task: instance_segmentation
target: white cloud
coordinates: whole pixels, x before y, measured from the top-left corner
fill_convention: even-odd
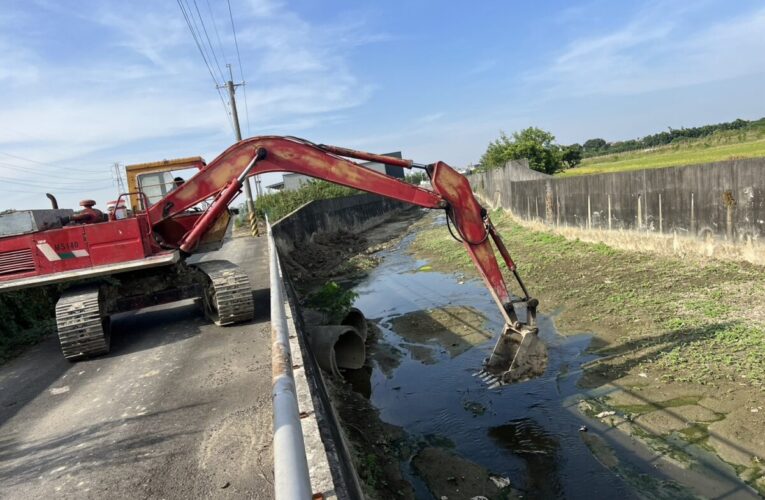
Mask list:
[[[37,0],[28,4],[19,4],[17,13],[9,9],[0,15],[0,150],[55,165],[76,165],[88,169],[103,168],[114,161],[147,161],[161,157],[207,154],[209,160],[232,142],[232,134],[210,77],[176,3],[95,2],[70,10],[53,1]],[[255,134],[304,129],[344,121],[343,111],[364,103],[375,88],[355,75],[349,63],[350,52],[359,45],[386,40],[385,34],[369,33],[362,16],[321,25],[307,21],[282,1],[231,2],[247,84],[247,98]],[[206,4],[198,4],[222,67],[228,59],[234,66],[234,80],[240,80],[227,3],[210,2],[217,22],[213,26]],[[236,91],[243,131],[247,134],[242,89]],[[0,167],[0,176],[14,177],[18,170]],[[0,197],[15,190],[0,183]],[[23,194],[12,194],[23,206]],[[72,30],[77,30],[77,46],[72,40]],[[40,19],[51,21],[45,28],[40,26]],[[23,161],[11,160],[13,165],[25,165]],[[212,66],[218,80],[220,76],[216,65]],[[225,49],[219,49],[218,35]]]
[[[560,96],[598,94],[626,95],[679,87],[722,80],[765,72],[765,8],[747,15],[720,21],[699,30],[684,23],[684,13],[669,4],[658,3],[651,6],[622,28],[600,36],[576,39],[543,71],[531,76],[530,81],[549,84],[549,94]]]
[[[9,12],[2,12],[0,16],[0,89],[9,86],[16,87],[33,84],[38,81],[40,73],[38,69],[40,62],[35,53],[26,47],[11,33],[13,26],[24,21],[24,15],[14,15]]]
[[[373,85],[359,81],[350,68],[348,53],[360,45],[388,40],[388,35],[368,32],[363,19],[343,20],[330,24],[312,24],[277,2],[253,2],[255,22],[244,24],[239,29],[239,47],[248,51],[245,67],[251,105],[258,127],[273,121],[300,121],[311,115],[337,112],[364,104],[373,91]]]

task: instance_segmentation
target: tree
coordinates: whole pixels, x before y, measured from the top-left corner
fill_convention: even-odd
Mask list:
[[[606,148],[608,144],[604,139],[600,138],[597,138],[588,140],[583,144],[583,148],[585,152],[590,153],[602,150]]]
[[[582,146],[577,143],[569,146],[563,147],[561,151],[561,159],[564,164],[567,168],[573,168],[581,162],[583,154],[583,150]]]
[[[509,137],[502,131],[498,139],[490,143],[481,159],[481,163],[484,167],[491,168],[501,167],[510,160],[528,159],[530,169],[550,174],[554,173],[562,168],[562,164],[560,147],[554,143],[555,138],[551,133],[535,127],[530,127],[514,133]]]

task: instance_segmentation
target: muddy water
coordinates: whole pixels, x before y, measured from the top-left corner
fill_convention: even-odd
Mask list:
[[[592,336],[585,334],[560,336],[549,316],[539,315],[540,335],[549,348],[549,368],[542,378],[498,389],[488,389],[474,374],[493,348],[495,334],[501,330],[500,316],[482,283],[459,275],[430,272],[427,262],[414,259],[406,250],[414,235],[409,235],[397,246],[382,253],[383,261],[355,290],[359,295],[355,305],[379,326],[378,343],[370,348],[371,367],[356,385],[378,410],[383,421],[403,428],[413,441],[423,443],[420,449],[435,443],[499,476],[509,478],[516,492],[526,498],[682,498],[694,496],[674,479],[693,485],[696,494],[705,483],[691,473],[660,461],[634,443],[608,439],[613,430],[584,418],[575,408],[582,392],[576,385],[582,364],[593,359],[586,351]],[[414,464],[417,449],[415,445],[409,459],[401,463],[402,472],[411,482],[418,498],[433,498],[434,485],[427,486]],[[467,499],[481,492],[465,492]]]

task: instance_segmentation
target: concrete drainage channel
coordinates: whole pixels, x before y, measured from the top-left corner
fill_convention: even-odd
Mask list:
[[[272,341],[274,457],[274,490],[276,499],[320,498],[363,499],[361,487],[322,377],[321,368],[339,375],[339,368],[361,368],[365,359],[366,320],[360,311],[354,309],[337,325],[327,325],[326,318],[307,316],[312,318],[308,327],[301,322],[295,291],[282,271],[279,256],[293,245],[319,232],[326,232],[341,228],[363,231],[384,221],[390,213],[407,206],[401,203],[371,195],[361,195],[351,197],[311,202],[268,227],[270,263]]]

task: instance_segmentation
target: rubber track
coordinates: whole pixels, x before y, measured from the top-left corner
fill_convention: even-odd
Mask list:
[[[254,316],[254,305],[250,281],[246,273],[232,263],[225,261],[208,261],[195,265],[206,274],[210,280],[214,291],[213,299],[217,317],[213,320],[219,327],[252,320]]]
[[[56,321],[62,352],[67,359],[72,360],[108,353],[110,346],[108,335],[103,331],[103,323],[99,299],[99,287],[90,287],[88,288],[77,288],[65,291],[60,298],[56,306]]]

